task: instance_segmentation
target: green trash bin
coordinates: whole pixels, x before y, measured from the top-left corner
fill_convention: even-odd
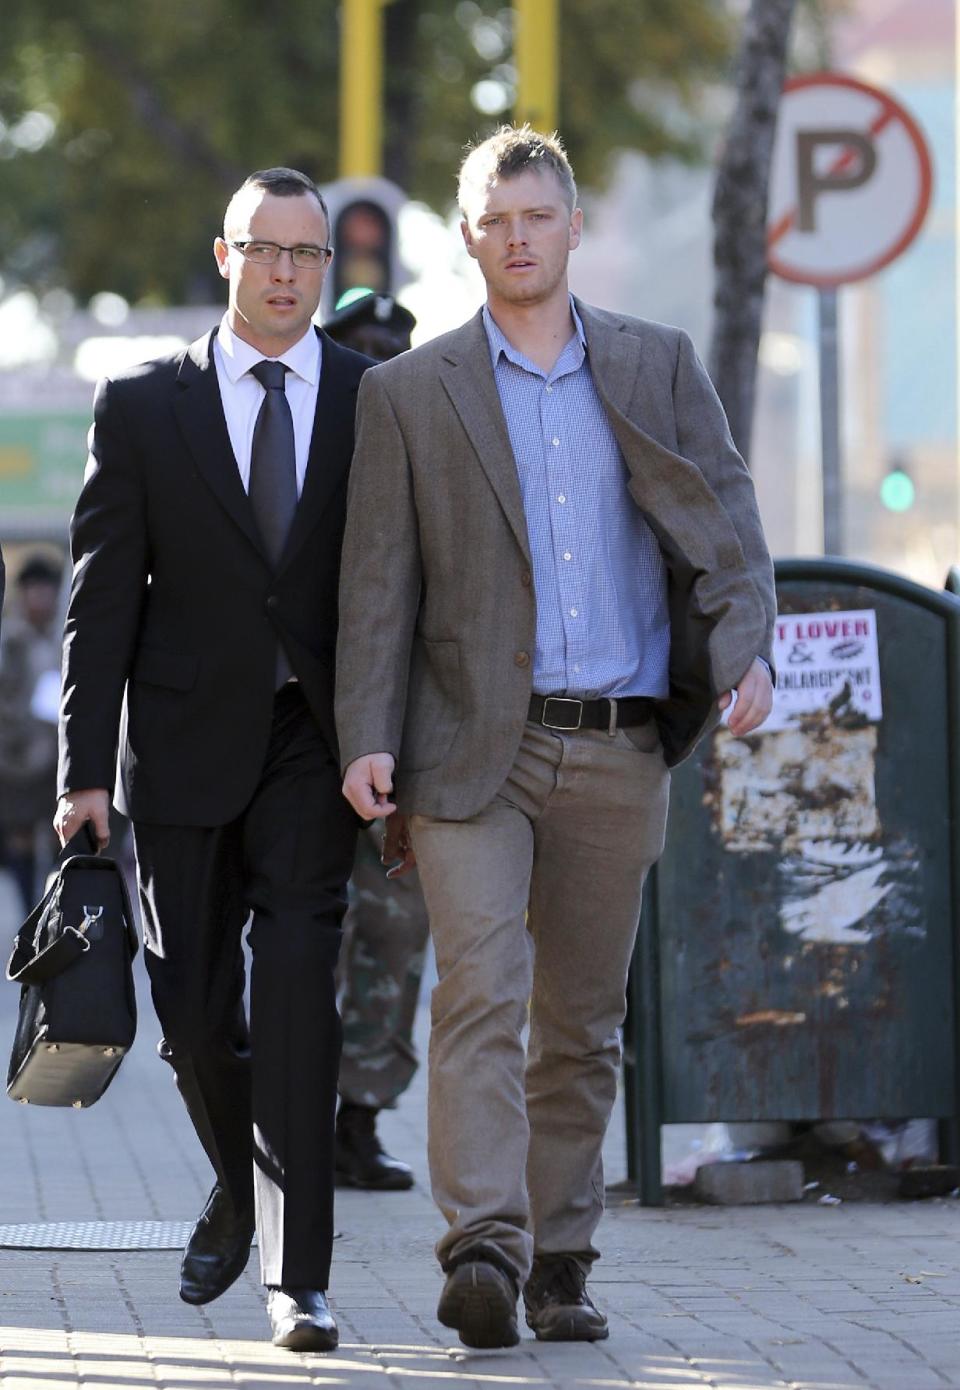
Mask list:
[[[825,559],[778,561],[778,694],[772,721],[743,740],[719,729],[674,773],[666,850],[648,882],[630,983],[625,1058],[629,1170],[644,1204],[661,1202],[660,1126],[669,1123],[938,1118],[949,1158],[957,1155],[958,1080],[957,941],[960,895],[957,829],[960,822],[960,598],[866,565]]]

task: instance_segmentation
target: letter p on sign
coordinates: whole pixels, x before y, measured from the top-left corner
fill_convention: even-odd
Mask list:
[[[866,184],[876,169],[877,157],[873,138],[854,130],[800,130],[796,131],[797,153],[798,210],[796,224],[798,231],[812,233],[816,230],[815,207],[817,194],[850,191]],[[823,151],[825,147],[835,155],[832,161],[818,160],[814,157]]]
[[[825,288],[864,278],[878,271],[903,251],[918,233],[929,205],[932,180],[930,159],[924,137],[910,115],[887,93],[844,75],[827,73],[796,79],[786,84],[779,114],[772,172],[768,229],[768,264],[782,278]]]

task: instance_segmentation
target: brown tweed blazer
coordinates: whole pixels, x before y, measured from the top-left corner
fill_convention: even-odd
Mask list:
[[[535,604],[528,539],[517,473],[480,314],[462,327],[365,373],[361,386],[341,574],[336,716],[343,767],[364,753],[389,752],[397,758],[396,786],[400,810],[451,819],[466,819],[487,804],[503,783],[519,746],[530,696],[535,633]],[[717,719],[716,696],[735,685],[758,654],[769,660],[775,605],[773,578],[749,473],[735,450],[719,400],[686,334],[676,329],[595,309],[577,301],[595,383],[630,472],[629,492],[658,537],[668,570],[671,626],[670,695],[659,707],[658,723],[668,765],[678,763]]]

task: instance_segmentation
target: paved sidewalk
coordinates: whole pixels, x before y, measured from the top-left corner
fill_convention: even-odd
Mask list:
[[[440,1280],[430,1251],[441,1227],[425,1186],[423,1071],[399,1110],[381,1124],[388,1148],[413,1164],[420,1181],[412,1193],[340,1193],[332,1297],[341,1326],[342,1346],[330,1356],[298,1356],[271,1348],[254,1257],[239,1284],[207,1309],[191,1309],[176,1298],[179,1253],[170,1249],[128,1252],[0,1249],[0,1385],[5,1390],[231,1387],[325,1386],[366,1387],[635,1387],[639,1390],[755,1390],[755,1386],[795,1390],[921,1390],[960,1386],[960,1201],[870,1206],[644,1210],[630,1202],[614,1204],[603,1222],[593,1292],[611,1316],[610,1341],[593,1345],[538,1344],[528,1334],[513,1351],[470,1352],[434,1319]],[[144,994],[140,1036],[111,1091],[89,1112],[28,1109],[0,1099],[0,1224],[99,1221],[192,1222],[211,1185],[204,1158],[185,1120],[168,1070],[153,1054],[157,1028]],[[11,1036],[16,991],[0,986],[0,1033],[4,1054]],[[611,1136],[608,1178],[623,1177],[622,1135]]]

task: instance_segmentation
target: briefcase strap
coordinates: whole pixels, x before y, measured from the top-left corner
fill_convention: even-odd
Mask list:
[[[27,920],[16,940],[6,973],[11,982],[33,985],[45,983],[63,972],[91,947],[92,943],[87,934],[89,928],[102,913],[102,907],[85,909],[84,918],[79,928],[67,926],[53,942],[38,953],[33,955],[33,934],[45,903],[42,903]]]

